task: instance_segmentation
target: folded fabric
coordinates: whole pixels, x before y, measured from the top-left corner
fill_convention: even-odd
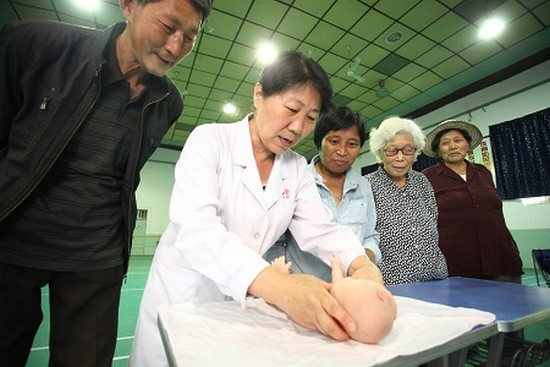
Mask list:
[[[199,304],[188,303],[172,306],[160,306],[159,311],[160,324],[174,361],[179,366],[263,366],[373,366],[400,356],[415,354],[443,344],[471,330],[477,326],[495,322],[494,314],[473,309],[450,307],[403,297],[395,297],[398,305],[398,316],[389,335],[376,345],[369,345],[353,341],[339,342],[303,327],[289,320],[285,314],[268,305],[261,299],[248,299],[248,306],[245,310],[237,302],[222,302]]]

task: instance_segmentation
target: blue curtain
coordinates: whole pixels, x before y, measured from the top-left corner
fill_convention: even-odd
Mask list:
[[[375,163],[361,168],[361,175],[363,176],[369,173],[376,171],[380,165],[380,163]]]
[[[496,177],[497,188],[502,199],[512,199],[550,195],[550,108],[523,117],[495,125],[489,127]]]
[[[413,164],[412,169],[416,171],[420,172],[426,168],[432,166],[441,162],[441,158],[437,157],[437,158],[430,157],[422,153],[417,157],[417,159]]]

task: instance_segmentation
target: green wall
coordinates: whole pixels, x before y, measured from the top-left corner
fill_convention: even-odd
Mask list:
[[[518,246],[523,263],[523,267],[533,269],[533,263],[531,253],[532,249],[550,249],[550,229],[524,229],[522,230],[517,229],[513,230],[510,230]]]

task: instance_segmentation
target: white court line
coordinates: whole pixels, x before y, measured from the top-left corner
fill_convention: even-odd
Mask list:
[[[31,352],[34,351],[48,350],[50,348],[47,346],[43,346],[45,347],[35,347],[31,348]],[[130,340],[134,338],[134,336],[126,336],[122,337],[117,337],[117,342],[119,341],[126,340]],[[125,357],[128,358],[128,356]],[[121,358],[123,358],[122,356]]]
[[[143,292],[144,290],[144,288],[129,288],[127,289],[121,289],[121,293],[128,292],[137,292],[135,291]],[[44,296],[49,296],[49,292],[47,291],[43,291],[41,294]]]
[[[144,291],[144,288],[131,288],[127,289],[122,289],[121,292],[136,291]]]
[[[50,348],[46,346],[47,347],[35,347],[31,348],[31,352],[34,351],[47,350]]]

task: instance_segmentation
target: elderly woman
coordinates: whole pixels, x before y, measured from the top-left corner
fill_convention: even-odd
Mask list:
[[[424,175],[411,169],[420,150],[424,147],[425,137],[420,129],[414,121],[397,117],[392,117],[383,121],[378,128],[372,129],[369,141],[371,150],[382,164],[378,170],[365,176],[371,182],[377,213],[376,229],[380,237],[380,248],[382,255],[382,260],[379,266],[387,285],[431,280],[448,277],[446,261],[438,245],[437,218],[437,207],[432,187]]]
[[[472,277],[521,283],[522,264],[516,244],[506,225],[502,210],[502,203],[497,193],[490,171],[482,165],[468,162],[465,158],[468,152],[480,144],[482,136],[478,128],[474,125],[463,121],[449,120],[439,125],[427,135],[427,143],[424,149],[425,154],[434,157],[440,157],[443,162],[422,171],[434,187],[439,213],[438,224],[440,240],[439,245],[447,260],[450,275]]]

